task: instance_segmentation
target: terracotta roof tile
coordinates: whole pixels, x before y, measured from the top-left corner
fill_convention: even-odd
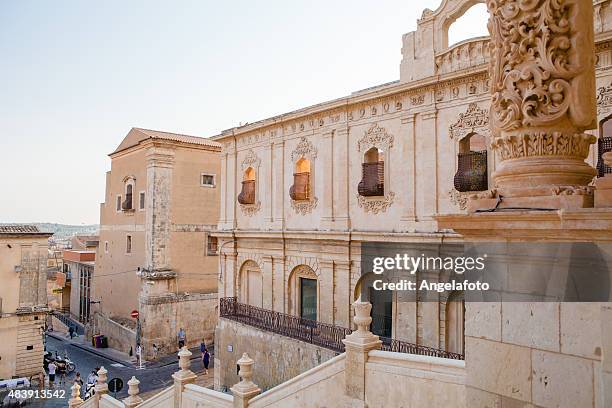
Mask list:
[[[211,147],[219,149],[221,148],[221,144],[211,139],[200,137],[174,133],[160,131],[140,128],[132,128],[128,134],[117,148],[112,154],[129,148],[135,146],[148,139],[157,139],[173,141]]]
[[[37,234],[41,233],[37,226],[33,225],[17,224],[11,224],[7,225],[0,225],[0,234],[29,234],[33,233]]]

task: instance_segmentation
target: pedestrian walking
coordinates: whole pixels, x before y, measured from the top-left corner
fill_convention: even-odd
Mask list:
[[[73,339],[74,335],[74,330],[73,326],[70,326],[69,329],[69,336],[71,340]]]
[[[56,371],[57,367],[53,361],[51,361],[48,366],[49,376],[49,384],[50,388],[53,388],[55,380]]]
[[[203,354],[206,349],[205,341],[203,338],[200,344],[200,352]]]
[[[203,364],[205,369],[205,373],[207,376],[208,372],[208,369],[210,361],[210,355],[208,351],[209,350],[205,348],[202,356]]]
[[[186,334],[183,328],[181,327],[179,330],[178,335],[177,333],[178,345],[179,349],[181,349],[185,346],[186,340]]]

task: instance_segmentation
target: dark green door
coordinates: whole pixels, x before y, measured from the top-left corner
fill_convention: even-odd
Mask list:
[[[300,278],[300,317],[311,320],[317,320],[317,281],[314,279]]]

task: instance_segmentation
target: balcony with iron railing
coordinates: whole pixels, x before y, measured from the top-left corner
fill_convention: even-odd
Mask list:
[[[133,210],[132,195],[133,194],[126,194],[126,198],[125,199],[122,203],[121,205],[121,209],[124,211],[131,211]]]
[[[238,197],[238,202],[244,205],[255,204],[255,180],[246,180],[242,182],[242,189]]]
[[[362,196],[384,196],[384,162],[382,161],[372,163],[362,163],[362,179],[358,185],[358,193]]]
[[[471,151],[458,154],[458,170],[454,177],[454,186],[456,190],[460,192],[479,191],[484,191],[488,189],[487,164],[487,150],[482,151]]]
[[[598,177],[603,177],[607,174],[612,174],[612,167],[605,164],[602,156],[606,153],[612,151],[612,136],[605,136],[598,139],[598,154],[597,169]]]
[[[275,333],[329,349],[341,353],[345,351],[343,339],[353,331],[351,329],[306,319],[241,303],[234,297],[220,298],[220,317],[245,324],[263,330]],[[430,356],[443,358],[463,360],[463,355],[390,338],[380,337],[383,343],[381,350]]]
[[[290,198],[297,201],[304,200],[309,200],[310,196],[310,172],[304,172],[302,173],[294,173],[294,183],[291,187],[289,192]]]

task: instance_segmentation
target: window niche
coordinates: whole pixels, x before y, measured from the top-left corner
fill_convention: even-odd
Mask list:
[[[136,181],[134,176],[129,176],[123,179],[124,187],[125,198],[121,205],[121,210],[125,212],[130,212],[134,211],[135,205],[134,207],[134,202],[133,198],[135,189],[135,181]]]
[[[304,215],[311,212],[316,207],[318,200],[314,193],[315,173],[315,160],[317,156],[317,150],[313,144],[303,136],[291,155],[292,164],[294,172],[293,175],[293,184],[290,188],[289,193],[292,208],[299,214]]]
[[[386,211],[393,202],[395,194],[390,188],[390,150],[393,146],[394,137],[388,133],[386,129],[375,123],[365,131],[363,136],[358,142],[358,150],[362,157],[362,177],[357,187],[357,192],[358,204],[367,212],[371,212],[375,214]]]
[[[261,207],[261,203],[259,199],[259,184],[257,179],[260,173],[261,159],[250,149],[241,164],[242,180],[242,187],[237,199],[243,214],[247,216],[251,216],[258,212]]]

